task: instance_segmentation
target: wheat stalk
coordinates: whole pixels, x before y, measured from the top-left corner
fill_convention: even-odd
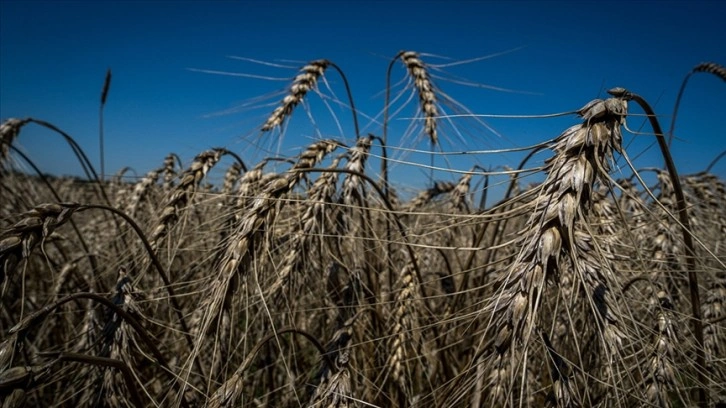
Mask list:
[[[673,139],[677,114],[681,99],[689,79],[695,73],[710,73],[726,81],[726,68],[722,65],[712,62],[704,62],[706,63],[701,63],[696,66],[687,74],[682,83],[675,103],[670,128],[668,132],[668,145],[670,146]]]

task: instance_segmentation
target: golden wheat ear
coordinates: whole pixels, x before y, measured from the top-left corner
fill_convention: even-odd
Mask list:
[[[283,98],[279,105],[270,115],[263,125],[261,129],[264,132],[270,131],[282,125],[286,118],[290,116],[295,108],[304,98],[307,93],[315,87],[319,78],[323,75],[330,64],[327,60],[322,59],[313,61],[304,66],[299,73],[294,79],[289,89],[289,93]]]
[[[437,124],[436,119],[438,115],[437,100],[427,67],[421,59],[418,53],[411,51],[401,52],[400,57],[408,72],[419,95],[420,108],[424,115],[424,131],[429,137],[430,142],[432,146],[437,145],[438,141]]]

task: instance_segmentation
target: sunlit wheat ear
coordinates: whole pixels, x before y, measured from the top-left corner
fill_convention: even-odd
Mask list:
[[[354,222],[354,213],[359,213],[360,207],[367,207],[365,190],[360,176],[356,174],[346,173],[342,186],[342,194],[339,200],[344,206],[341,210],[339,218],[339,224],[342,234],[350,236],[360,236],[361,223]],[[365,167],[372,144],[372,137],[368,136],[358,138],[355,146],[348,151],[348,161],[346,164],[345,169],[356,173],[365,174]],[[353,240],[352,245],[359,248],[360,240]]]
[[[581,124],[571,127],[558,137],[553,147],[555,156],[546,161],[547,177],[541,188],[542,193],[536,200],[534,210],[519,241],[520,252],[502,276],[500,293],[492,304],[493,320],[492,330],[495,351],[500,356],[506,355],[514,343],[527,349],[533,328],[536,323],[546,281],[557,281],[562,256],[571,255],[575,266],[581,261],[577,257],[587,252],[584,247],[588,244],[575,236],[575,225],[589,209],[593,184],[609,170],[608,162],[611,158],[613,149],[619,150],[622,138],[620,127],[627,110],[627,102],[616,99],[594,100],[578,111],[585,121]],[[590,264],[581,275],[590,276]],[[599,284],[600,278],[591,277],[592,284]]]
[[[432,146],[436,146],[438,142],[437,125],[436,119],[438,115],[437,100],[427,67],[420,58],[418,53],[411,51],[407,51],[400,54],[400,58],[406,67],[418,93],[421,109],[424,115],[424,131],[429,137]]]
[[[299,156],[298,160],[292,168],[286,172],[277,176],[264,185],[261,191],[253,198],[240,218],[235,231],[229,238],[224,248],[216,275],[211,285],[210,294],[202,300],[192,319],[194,328],[194,334],[201,337],[205,335],[218,315],[222,306],[234,294],[234,288],[230,287],[232,281],[248,275],[249,270],[247,262],[254,254],[253,238],[264,232],[266,219],[273,211],[280,198],[287,194],[297,185],[304,175],[304,170],[312,168],[328,154],[335,150],[340,145],[335,140],[323,140],[312,144]]]
[[[454,189],[450,192],[451,206],[455,211],[466,213],[470,212],[469,194],[470,186],[473,173],[467,173],[460,178]]]
[[[356,146],[350,150],[350,157],[348,162],[345,167],[348,170],[358,173],[365,174],[365,166],[372,143],[372,138],[369,136],[365,136],[358,139]],[[360,204],[355,200],[362,199],[361,184],[361,180],[360,176],[353,174],[347,174],[344,179],[343,184],[343,202],[347,205],[351,205]]]
[[[158,180],[161,169],[156,169],[148,172],[140,181],[135,184],[131,196],[128,201],[125,211],[130,217],[134,217],[140,204],[149,190]]]
[[[407,211],[415,211],[424,207],[441,194],[449,193],[457,186],[449,182],[436,182],[433,187],[422,191],[410,201],[406,204],[404,209]]]
[[[181,180],[171,193],[165,203],[160,216],[149,238],[152,248],[156,250],[161,240],[168,234],[170,230],[176,223],[185,207],[189,202],[202,179],[207,175],[208,171],[214,167],[220,159],[226,153],[226,149],[213,149],[213,150],[202,152],[196,157],[190,166],[181,176]]]
[[[228,169],[225,174],[222,188],[221,193],[225,196],[232,194],[234,187],[240,178],[242,167],[238,162],[234,162]]]
[[[79,206],[75,204],[42,204],[23,214],[24,218],[10,227],[0,232],[0,300],[3,296],[4,288],[3,284],[5,280],[15,269],[21,260],[28,258],[35,247],[51,235],[54,230],[69,220]]]
[[[167,191],[174,187],[174,178],[176,177],[177,173],[175,169],[175,164],[178,160],[177,154],[171,153],[165,157],[163,167],[163,183],[165,191]]]
[[[4,163],[9,151],[11,145],[18,136],[21,128],[31,120],[29,119],[20,120],[22,119],[9,118],[0,125],[0,166]]]
[[[307,93],[315,87],[318,80],[324,73],[330,64],[327,60],[322,59],[310,62],[301,69],[299,74],[295,77],[287,95],[282,100],[277,108],[271,114],[263,125],[261,129],[264,132],[272,130],[277,127],[281,126],[287,117],[290,116],[295,107],[301,102]]]
[[[237,198],[235,204],[235,218],[239,219],[248,203],[252,200],[255,194],[261,189],[261,185],[260,181],[263,176],[263,170],[268,162],[267,160],[263,160],[247,171],[241,178],[237,192]]]
[[[321,233],[320,224],[325,216],[325,212],[331,203],[336,192],[336,185],[339,173],[335,172],[323,172],[308,191],[305,203],[305,210],[300,221],[302,228],[294,233],[290,249],[286,254],[282,265],[279,269],[278,277],[268,290],[269,296],[277,295],[278,291],[285,287],[292,273],[297,270],[304,261],[304,257],[309,244],[310,237],[317,233]],[[341,159],[337,158],[333,160],[329,168],[336,169]]]

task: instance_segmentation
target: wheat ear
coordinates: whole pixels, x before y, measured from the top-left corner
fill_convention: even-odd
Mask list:
[[[11,118],[4,121],[0,126],[0,166],[4,163],[8,154],[10,146],[18,136],[21,128],[26,124],[30,122],[30,119],[19,119]]]
[[[521,250],[501,278],[501,293],[491,307],[494,321],[492,326],[497,365],[501,365],[504,356],[509,352],[513,343],[522,344],[526,347],[536,323],[539,308],[547,279],[554,281],[561,267],[561,257],[579,252],[580,256],[590,252],[586,242],[575,235],[575,224],[589,209],[594,182],[605,173],[613,150],[620,150],[622,137],[620,127],[627,109],[627,102],[617,99],[602,100],[594,100],[578,111],[584,122],[570,128],[557,138],[553,148],[556,155],[546,162],[547,177],[541,188],[541,194],[534,203],[534,210],[527,223],[528,227],[520,240]],[[587,277],[598,271],[590,268],[588,262],[586,270],[581,276]],[[503,396],[494,394],[492,398],[496,401],[502,401]],[[495,384],[493,390],[506,389]],[[573,259],[573,264],[578,265],[578,259]],[[600,282],[594,276],[592,282]]]
[[[156,251],[160,242],[169,232],[173,225],[175,225],[182,211],[190,200],[196,188],[211,168],[213,168],[223,155],[227,153],[226,149],[214,149],[212,150],[203,152],[198,155],[187,170],[181,175],[181,179],[179,183],[172,192],[162,209],[161,214],[149,238],[152,248]]]
[[[194,331],[201,341],[217,317],[223,304],[227,303],[234,292],[231,283],[242,277],[246,276],[248,271],[246,263],[250,258],[255,250],[252,246],[254,236],[257,236],[265,225],[265,221],[271,213],[279,199],[293,189],[303,177],[303,170],[312,168],[339,145],[335,140],[323,140],[312,144],[302,153],[294,166],[285,173],[274,178],[264,187],[263,191],[254,198],[245,212],[240,219],[236,231],[228,238],[228,245],[224,248],[217,275],[212,283],[209,296],[203,299],[193,317]],[[198,341],[193,353],[198,354],[202,342]]]
[[[272,130],[277,127],[281,126],[285,119],[291,114],[294,109],[303,99],[307,93],[315,87],[318,80],[324,73],[330,64],[329,61],[321,59],[310,62],[302,68],[297,76],[295,77],[287,95],[282,100],[277,108],[272,112],[263,125],[261,129],[264,132]]]
[[[21,260],[29,257],[34,247],[50,236],[55,229],[69,220],[74,212],[79,208],[79,204],[42,204],[25,213],[23,219],[4,231],[0,235],[0,285],[2,285],[7,276],[12,272]],[[3,289],[0,293],[1,300],[4,291]]]
[[[412,79],[419,96],[419,100],[422,111],[424,115],[424,131],[429,137],[431,145],[434,146],[438,144],[437,124],[436,119],[438,115],[438,111],[436,103],[436,97],[427,67],[420,58],[418,53],[411,51],[407,51],[400,54],[401,61],[404,63]]]
[[[270,296],[276,295],[287,283],[290,277],[291,273],[298,269],[303,260],[303,256],[307,248],[310,237],[318,231],[318,224],[325,215],[325,210],[332,202],[332,198],[336,191],[336,185],[339,173],[333,172],[323,172],[318,178],[309,190],[305,204],[305,210],[301,218],[301,222],[302,228],[294,233],[291,248],[285,257],[277,278],[267,291]],[[341,159],[337,158],[332,161],[329,169],[336,169]]]

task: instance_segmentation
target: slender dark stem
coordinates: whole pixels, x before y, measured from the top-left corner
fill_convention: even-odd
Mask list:
[[[480,211],[485,209],[486,207],[486,203],[489,185],[489,180],[490,176],[487,172],[484,177],[484,183],[482,189],[482,194],[480,198],[479,207]]]
[[[726,156],[726,150],[722,151],[717,157],[713,159],[711,163],[709,164],[705,170],[706,173],[710,173],[714,165],[722,158]]]
[[[695,252],[691,232],[691,228],[687,210],[687,206],[679,177],[665,138],[652,107],[639,95],[625,90],[621,92],[617,92],[614,96],[632,100],[639,104],[648,117],[655,134],[673,185],[682,233],[686,250],[686,258],[695,338],[696,342],[696,366],[698,382],[696,387],[698,407],[706,407],[708,403],[707,395],[704,387],[707,383],[706,374],[706,363],[704,345],[703,324],[701,310],[701,305],[695,261]]]
[[[66,361],[77,362],[99,366],[109,367],[118,369],[121,373],[125,383],[126,383],[126,388],[129,392],[131,401],[134,406],[138,408],[144,407],[139,393],[134,384],[134,377],[128,365],[121,360],[70,352],[60,352],[57,357],[59,361]]]
[[[329,61],[329,65],[337,71],[341,77],[343,81],[351,108],[354,125],[356,137],[357,140],[360,136],[359,125],[358,121],[357,112],[349,83],[346,77],[341,69],[335,64]]]
[[[44,174],[40,170],[31,159],[20,150],[9,144],[10,149],[14,151],[14,153],[18,155],[26,161],[33,169],[41,180],[47,187],[57,201],[62,202],[64,201],[59,195],[53,186]],[[70,223],[79,240],[81,246],[88,259],[91,266],[91,270],[94,276],[98,276],[98,265],[96,261],[96,257],[90,254],[90,250],[84,239],[78,227],[73,219],[69,219]]]
[[[386,93],[384,105],[383,131],[382,134],[382,144],[387,146],[387,140],[389,116],[391,85],[391,77],[393,66],[403,53],[403,51],[401,51],[391,60],[387,69],[386,82]],[[388,164],[385,150],[384,149],[381,166],[381,175],[383,179],[383,189],[386,199],[388,199]]]
[[[96,181],[100,189],[101,195],[106,203],[110,206],[111,204],[104,187],[100,181],[99,177],[90,161],[85,153],[72,137],[51,123],[36,119],[31,118],[30,121],[39,125],[45,127],[58,133],[65,139],[78,158],[81,165],[89,180]]]
[[[248,168],[240,156],[233,152],[225,148],[217,148],[215,149],[220,151],[225,155],[229,155],[233,157],[241,167],[244,172],[248,172]]]
[[[104,135],[103,118],[104,108],[106,103],[111,81],[111,70],[110,67],[107,71],[105,78],[104,85],[102,89],[100,106],[99,119],[99,136],[100,158],[101,182],[105,181],[105,166],[104,143]]]
[[[100,158],[100,162],[101,182],[105,181],[105,177],[104,144],[103,119],[103,111],[104,113],[103,105],[101,105],[99,113],[99,140]]]
[[[388,163],[386,145],[387,147],[387,140],[389,116],[391,85],[391,76],[394,64],[403,54],[401,50],[390,62],[387,69],[386,80],[383,126],[381,144],[383,146],[381,162],[381,172],[383,192],[383,196],[386,202],[390,202],[389,189]],[[386,252],[384,261],[388,271],[389,285],[393,288],[393,274],[390,265],[390,254],[392,253],[391,238],[392,237],[389,218],[387,216],[385,221],[386,235]]]
[[[681,86],[675,103],[673,112],[671,120],[670,128],[668,134],[668,142],[667,144],[669,148],[672,143],[674,136],[674,132],[677,114],[682,96],[684,92],[689,79],[693,73],[693,70],[686,75],[683,81]]]

